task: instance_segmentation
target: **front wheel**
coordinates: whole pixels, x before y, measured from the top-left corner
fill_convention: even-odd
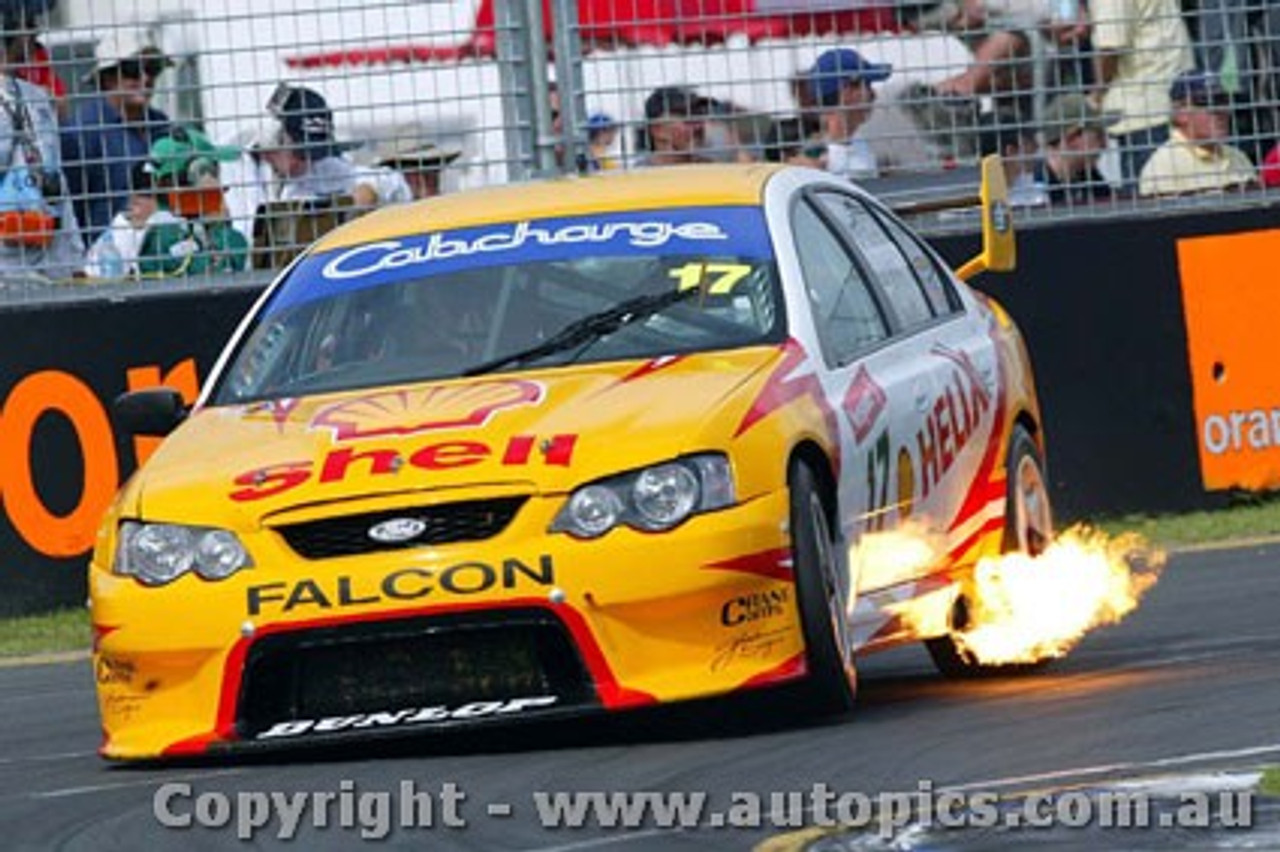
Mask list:
[[[848,607],[851,592],[846,560],[838,558],[828,505],[811,469],[802,463],[795,463],[789,474],[791,535],[797,599],[805,645],[812,706],[820,715],[847,712],[853,705],[856,681]]]
[[[1052,513],[1048,493],[1043,455],[1029,432],[1022,425],[1014,425],[1006,461],[1007,489],[1003,553],[1020,552],[1036,556],[1047,547],[1053,536]],[[1025,663],[1005,664],[985,664],[980,662],[952,635],[926,640],[926,646],[938,670],[947,676],[968,677],[1018,673],[1039,668],[1048,663],[1050,658]],[[961,601],[956,616],[957,627],[964,630],[968,609]]]

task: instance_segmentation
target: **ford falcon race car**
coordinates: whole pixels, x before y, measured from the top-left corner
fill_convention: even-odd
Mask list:
[[[479,190],[374,212],[321,238],[272,284],[238,328],[189,411],[172,389],[141,390],[117,400],[117,421],[132,433],[168,436],[118,495],[101,528],[89,571],[104,755],[118,760],[196,754],[236,747],[610,712],[794,683],[814,711],[843,711],[855,696],[855,656],[906,641],[926,641],[944,672],[981,671],[956,638],[974,601],[973,567],[982,555],[1037,547],[1051,535],[1039,410],[1024,345],[1008,315],[965,284],[888,206],[851,184],[818,171],[782,166],[699,166],[581,177]],[[984,168],[984,249],[963,275],[1013,263],[999,162]],[[927,559],[882,558],[870,545],[889,533],[931,544]]]

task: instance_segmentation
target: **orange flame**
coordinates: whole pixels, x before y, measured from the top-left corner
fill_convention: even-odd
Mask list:
[[[1019,552],[981,560],[975,570],[975,592],[971,600],[969,627],[954,636],[958,643],[980,663],[994,665],[1032,662],[1065,655],[1091,628],[1118,622],[1136,607],[1143,594],[1156,583],[1167,555],[1134,532],[1111,537],[1098,530],[1077,525],[1056,538],[1043,552],[1033,557]]]

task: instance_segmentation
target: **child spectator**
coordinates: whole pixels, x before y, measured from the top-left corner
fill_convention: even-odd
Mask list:
[[[138,272],[144,276],[169,276],[236,272],[248,268],[249,244],[244,235],[233,227],[227,215],[219,173],[219,163],[234,161],[240,156],[238,149],[214,145],[201,131],[176,126],[169,136],[159,139],[151,149],[150,168],[157,192],[159,210],[173,215],[160,221],[154,218],[148,223],[138,254]]]

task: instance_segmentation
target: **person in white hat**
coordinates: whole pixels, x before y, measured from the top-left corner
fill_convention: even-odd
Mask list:
[[[154,80],[171,62],[145,32],[133,26],[123,26],[106,33],[95,46],[95,66],[86,77],[96,83],[99,94],[76,105],[62,131],[62,151],[68,182],[75,201],[77,217],[90,242],[127,206],[131,190],[130,179],[134,166],[145,160],[153,142],[168,135],[172,123],[167,115],[151,105]]]
[[[414,140],[403,140],[377,160],[377,165],[397,171],[403,175],[411,190],[415,201],[442,194],[442,171],[451,163],[461,156],[462,150],[438,146],[432,143],[416,144]]]

